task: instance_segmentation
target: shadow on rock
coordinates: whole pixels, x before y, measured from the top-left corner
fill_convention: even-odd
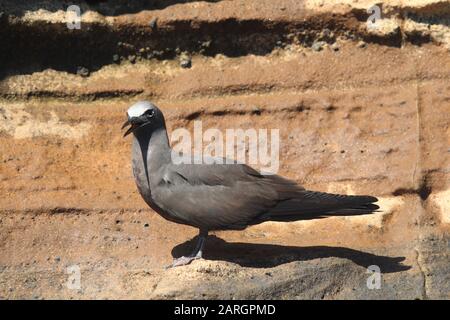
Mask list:
[[[209,236],[204,252],[203,257],[207,260],[217,260],[235,263],[243,267],[266,268],[274,267],[294,261],[306,261],[321,258],[325,258],[334,257],[347,259],[352,261],[356,264],[366,268],[372,265],[378,265],[383,273],[390,273],[404,271],[412,267],[400,263],[406,259],[403,257],[395,257],[381,256],[361,251],[343,247],[316,246],[306,247],[289,246],[266,244],[238,243],[229,243],[215,236]],[[194,238],[176,246],[172,250],[172,257],[178,257],[184,255],[188,255],[193,249],[198,237]]]

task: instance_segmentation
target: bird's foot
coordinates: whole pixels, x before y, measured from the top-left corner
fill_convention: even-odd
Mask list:
[[[199,256],[182,256],[182,257],[174,259],[172,264],[166,267],[166,269],[172,268],[175,267],[182,266],[190,264],[193,260],[201,259],[201,257]]]

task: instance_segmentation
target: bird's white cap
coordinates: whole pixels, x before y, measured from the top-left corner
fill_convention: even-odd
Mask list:
[[[147,101],[140,101],[134,104],[128,109],[127,114],[129,118],[138,117],[142,115],[148,110],[153,108],[153,104]]]

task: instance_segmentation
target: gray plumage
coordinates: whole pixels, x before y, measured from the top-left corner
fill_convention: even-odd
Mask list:
[[[133,172],[139,192],[148,205],[163,217],[170,221],[192,226],[200,229],[199,242],[195,252],[190,257],[182,257],[174,262],[174,266],[188,263],[193,259],[201,257],[201,253],[208,230],[238,230],[266,221],[291,221],[320,218],[335,215],[350,215],[369,214],[380,208],[373,203],[378,199],[371,196],[351,196],[309,191],[292,181],[276,175],[263,175],[245,164],[172,164],[171,151],[163,114],[156,106],[149,102],[141,101],[130,107],[128,111],[128,119],[124,126],[131,125],[125,135],[133,132],[132,161]]]

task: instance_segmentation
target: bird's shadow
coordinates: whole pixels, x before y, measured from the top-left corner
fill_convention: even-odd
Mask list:
[[[406,257],[393,257],[377,255],[353,249],[342,247],[318,246],[303,247],[266,244],[242,243],[229,243],[216,236],[209,236],[204,252],[203,257],[207,260],[217,260],[235,263],[243,267],[268,268],[295,261],[306,261],[320,258],[337,257],[351,260],[356,264],[366,268],[372,265],[376,265],[381,269],[383,273],[391,273],[403,271],[410,269],[411,267],[401,263]],[[178,257],[189,254],[194,249],[197,237],[194,238],[174,247],[171,252],[173,257]]]

